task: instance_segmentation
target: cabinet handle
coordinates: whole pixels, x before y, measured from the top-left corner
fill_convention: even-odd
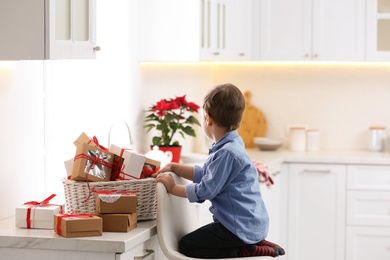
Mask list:
[[[146,254],[142,256],[136,256],[135,255],[134,260],[142,260],[153,254],[154,254],[154,250],[146,249]]]
[[[324,170],[308,169],[304,169],[303,172],[306,173],[322,173],[326,174],[327,173],[331,173],[331,170]]]
[[[282,173],[280,172],[282,171],[276,171],[271,174],[272,176],[276,176]]]
[[[221,53],[218,52],[214,52],[213,55],[219,55]]]
[[[245,53],[239,53],[239,56],[245,56]]]
[[[100,46],[95,46],[93,49],[94,52],[99,51],[101,50]]]

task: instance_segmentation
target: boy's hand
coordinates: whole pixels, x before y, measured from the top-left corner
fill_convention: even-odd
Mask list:
[[[152,173],[152,177],[156,178],[160,173],[169,172],[173,172],[172,168],[172,164],[170,163],[169,163],[166,165],[157,172],[153,174]]]
[[[161,182],[166,188],[168,193],[171,193],[172,190],[175,185],[176,185],[174,180],[170,173],[160,173],[156,178],[156,182]]]

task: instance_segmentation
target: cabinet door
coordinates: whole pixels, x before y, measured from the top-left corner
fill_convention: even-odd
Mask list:
[[[95,7],[96,0],[49,0],[46,9],[49,24],[45,25],[48,32],[48,36],[46,40],[47,45],[46,50],[46,57],[51,59],[74,58],[88,59],[95,58],[96,46],[96,5]]]
[[[260,56],[261,60],[306,60],[311,59],[309,55],[311,51],[310,47],[311,27],[311,0],[293,0],[289,1],[279,0],[262,0],[260,7]]]
[[[288,248],[289,260],[312,260],[314,255],[316,260],[330,260],[328,259],[340,260],[344,259],[345,215],[345,196],[346,174],[346,166],[342,165],[314,164],[289,164],[288,173],[289,177],[288,232]]]
[[[0,60],[18,60],[22,59],[27,60],[31,59],[33,60],[45,58],[45,46],[44,42],[45,36],[45,5],[44,1],[38,0],[32,0],[28,1],[24,0],[0,0]]]
[[[277,167],[269,167],[269,173],[275,183],[272,186],[268,187],[263,183],[261,182],[262,178],[260,178],[260,187],[263,200],[267,209],[270,221],[269,231],[267,236],[267,240],[274,242],[280,245],[285,248],[287,244],[286,237],[287,231],[286,229],[287,225],[286,220],[287,222],[287,193],[286,191],[288,186],[287,181],[287,173],[285,170],[285,165]]]
[[[367,43],[367,60],[372,61],[390,61],[390,2],[385,0],[371,0],[367,2]]]
[[[364,61],[365,41],[365,17],[364,12],[365,4],[365,0],[313,0],[312,41],[312,49],[311,54],[312,60],[331,61]]]
[[[318,60],[337,61],[364,60],[364,0],[346,0],[341,2],[337,0],[295,0],[291,1],[275,0],[263,0],[261,6],[261,28],[260,45],[261,51],[260,56],[262,60]]]
[[[159,260],[166,259],[162,253],[162,252],[159,246],[157,236],[154,236],[154,237],[124,253],[116,254],[115,260],[141,259],[148,260]]]
[[[390,259],[390,227],[347,227],[346,248],[346,260],[365,260],[369,259],[382,260],[386,260]]]
[[[203,47],[201,59],[204,60],[238,60],[238,49],[237,44],[238,44],[239,22],[238,18],[240,15],[239,2],[236,0],[205,0],[204,12],[202,14],[203,19],[206,29],[206,38],[207,44],[204,49]]]

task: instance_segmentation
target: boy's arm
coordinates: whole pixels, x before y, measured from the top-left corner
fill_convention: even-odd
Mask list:
[[[157,177],[160,173],[169,172],[173,172],[179,176],[191,181],[193,180],[194,170],[194,166],[177,163],[169,163],[161,169],[155,174],[151,175],[154,177]]]
[[[180,197],[187,198],[187,196],[185,190],[185,185],[180,185],[176,184],[172,176],[168,173],[160,173],[156,178],[156,182],[160,182],[166,187],[167,191],[167,192]]]

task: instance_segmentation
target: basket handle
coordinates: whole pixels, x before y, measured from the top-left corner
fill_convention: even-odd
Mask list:
[[[133,144],[133,140],[130,128],[127,123],[123,120],[119,121],[123,123],[124,123],[127,128],[128,132],[129,140],[131,146]],[[112,128],[119,122],[115,122],[115,123],[111,125],[108,136],[108,147],[110,147],[111,141],[111,134]]]

